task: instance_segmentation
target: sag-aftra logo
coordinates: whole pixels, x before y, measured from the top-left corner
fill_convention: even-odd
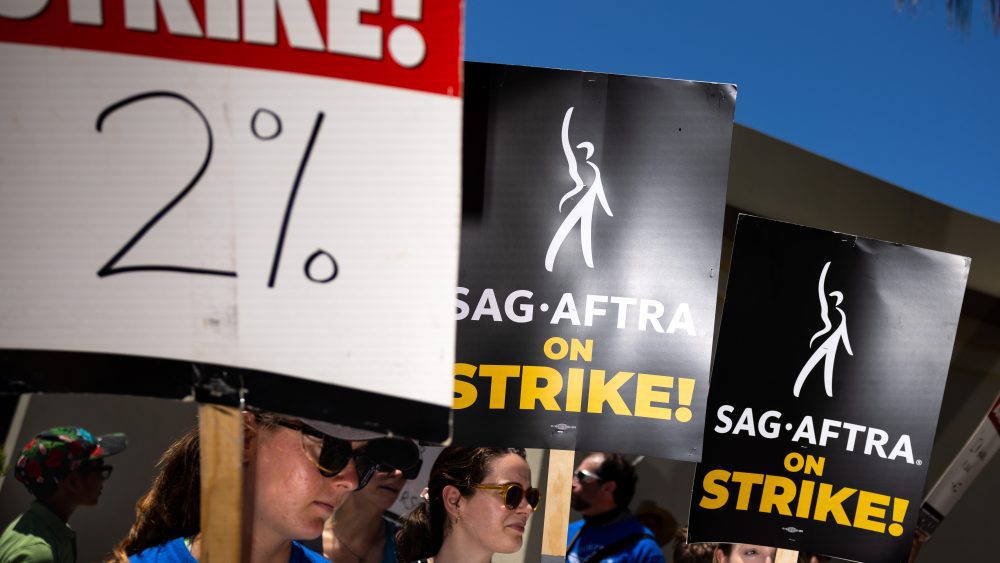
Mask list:
[[[567,161],[569,177],[574,181],[574,187],[560,199],[558,209],[562,213],[562,206],[569,199],[577,195],[586,188],[584,195],[577,201],[555,233],[548,247],[545,258],[545,269],[552,273],[555,259],[570,232],[579,224],[582,255],[585,263],[590,269],[594,267],[591,239],[593,230],[592,226],[595,204],[599,201],[607,216],[614,217],[606,197],[599,167],[591,159],[595,153],[594,145],[588,141],[583,141],[575,146],[586,151],[585,162],[594,171],[594,179],[590,185],[585,184],[580,174],[579,165],[569,139],[569,127],[574,108],[570,106],[564,116],[561,132],[562,147]]]

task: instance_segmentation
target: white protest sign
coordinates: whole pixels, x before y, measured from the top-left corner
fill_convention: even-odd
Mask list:
[[[944,472],[940,476],[925,498],[918,519],[917,528],[927,536],[931,536],[940,524],[948,515],[983,469],[1000,449],[1000,395],[997,396],[986,415]]]
[[[422,462],[421,469],[415,479],[406,481],[395,502],[388,510],[391,514],[401,517],[407,515],[421,503],[426,502],[422,495],[424,490],[429,484],[431,470],[433,466],[444,447],[420,445],[420,454]]]
[[[0,348],[11,350],[67,350],[207,362],[270,372],[448,407],[452,399],[453,317],[460,211],[460,3],[456,0],[367,1],[335,0],[162,0],[94,1],[0,0],[0,169],[0,317]]]

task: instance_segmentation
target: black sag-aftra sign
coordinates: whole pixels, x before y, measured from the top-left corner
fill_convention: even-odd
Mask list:
[[[739,219],[706,416],[704,453],[696,473],[691,510],[689,540],[767,545],[874,563],[905,562],[911,545],[970,264],[968,258],[881,241],[745,216]]]
[[[466,67],[464,210],[456,315],[458,327],[455,375],[455,443],[604,450],[697,460],[700,453],[716,301],[718,268],[736,88],[728,85],[469,63]]]

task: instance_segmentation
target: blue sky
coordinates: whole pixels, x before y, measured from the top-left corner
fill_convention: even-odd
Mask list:
[[[904,0],[900,11],[895,0],[716,2],[656,0],[466,0],[466,56],[467,60],[735,83],[740,87],[735,121],[798,146],[959,209],[1000,222],[1000,35],[994,34],[983,0],[973,0],[971,24],[964,30],[951,22],[943,0]]]

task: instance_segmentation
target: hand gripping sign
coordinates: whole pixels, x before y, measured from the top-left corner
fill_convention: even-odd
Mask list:
[[[729,85],[478,64],[466,65],[465,209],[456,315],[458,329],[455,374],[455,442],[464,444],[607,450],[692,460],[699,458],[715,310],[719,253],[736,91]]]
[[[706,416],[704,456],[697,469],[692,502],[689,541],[715,541],[766,545],[873,563],[905,561],[913,536],[970,263],[964,257],[742,215],[739,219]]]
[[[0,344],[6,391],[104,391],[180,397],[196,390],[200,399],[228,401],[238,394],[257,407],[400,431],[432,440],[448,436],[454,321],[449,312],[457,264],[461,107],[459,75],[460,3],[456,0],[159,0],[100,1],[3,0],[0,4],[0,115],[6,124],[0,133],[2,205],[0,209]]]

